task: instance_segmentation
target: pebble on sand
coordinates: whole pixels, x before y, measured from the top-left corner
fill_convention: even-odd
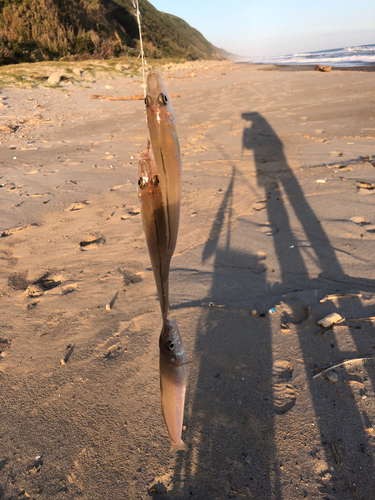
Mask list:
[[[126,65],[118,63],[118,64],[115,65],[115,69],[118,71],[123,71],[129,69],[129,65]]]
[[[330,382],[334,383],[338,382],[338,377],[339,379],[337,372],[333,371],[328,371],[325,375],[325,376]]]
[[[47,82],[50,84],[56,84],[60,83],[61,79],[61,75],[57,73],[52,73],[48,78]]]
[[[73,73],[79,76],[81,76],[81,75],[83,72],[84,71],[79,68],[74,68],[73,71]]]
[[[336,323],[341,320],[342,320],[342,317],[337,313],[331,313],[317,322],[318,324],[324,328],[331,326],[331,325]]]

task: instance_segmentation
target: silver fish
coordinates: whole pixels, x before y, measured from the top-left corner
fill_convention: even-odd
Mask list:
[[[182,174],[180,149],[174,114],[170,98],[168,92],[161,76],[155,71],[152,70],[148,72],[146,96],[145,100],[147,120],[155,162],[159,173],[159,181],[166,221],[167,221],[167,248],[169,260],[171,259],[176,245],[178,231],[181,199],[181,182]]]
[[[148,151],[142,154],[138,164],[138,176],[139,196],[141,207],[142,221],[152,267],[157,288],[163,320],[163,322],[167,319],[168,309],[169,268],[171,260],[168,253],[167,224],[160,186],[158,171]]]
[[[164,322],[159,341],[159,346],[160,356],[159,360],[160,376],[161,405],[163,415],[171,441],[170,453],[172,454],[179,450],[186,450],[187,448],[181,437],[183,421],[186,386],[186,357],[183,342],[178,327],[177,320],[167,320]]]

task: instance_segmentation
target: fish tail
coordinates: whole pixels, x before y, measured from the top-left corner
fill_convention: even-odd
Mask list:
[[[175,445],[172,443],[169,453],[170,455],[174,455],[177,451],[184,450],[182,451],[187,451],[188,448],[186,444],[181,440],[179,443],[180,444]]]

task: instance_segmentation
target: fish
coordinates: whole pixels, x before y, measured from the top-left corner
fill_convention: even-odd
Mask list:
[[[163,325],[159,340],[159,360],[160,382],[161,402],[162,412],[171,441],[170,455],[177,451],[188,449],[181,437],[183,421],[187,375],[186,370],[186,355],[181,335],[179,331],[177,320],[173,319],[171,320],[167,319]]]
[[[149,153],[149,142],[148,144],[147,151],[141,155],[138,165],[138,177],[139,197],[141,209],[142,222],[156,285],[159,299],[163,322],[167,319],[168,311],[169,307],[168,303],[169,297],[169,270],[171,258],[168,253],[167,224],[160,186],[158,170]]]
[[[172,258],[176,245],[179,223],[181,200],[182,168],[180,148],[176,125],[176,122],[170,97],[161,75],[154,70],[150,70],[147,77],[146,95],[145,99],[147,122],[151,141],[152,149],[159,174],[159,182],[167,226],[167,246],[168,258]]]

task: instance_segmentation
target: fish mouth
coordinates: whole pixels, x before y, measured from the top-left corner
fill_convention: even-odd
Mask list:
[[[161,92],[163,89],[163,94],[166,94],[166,91],[164,83],[162,78],[160,74],[154,70],[150,70],[147,76],[147,94],[151,96],[151,97],[155,96],[157,99],[157,97]]]

